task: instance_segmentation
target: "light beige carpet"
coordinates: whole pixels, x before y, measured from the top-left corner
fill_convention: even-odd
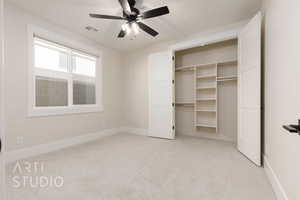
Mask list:
[[[44,168],[43,172],[39,172],[33,176],[56,177],[60,176],[64,178],[64,184],[61,188],[51,187],[40,188],[24,187],[15,188],[16,182],[13,177],[26,174],[30,177],[33,173],[24,172],[20,173],[15,164],[7,165],[7,188],[9,200],[64,200],[68,199],[77,200],[276,200],[262,168],[257,167],[240,154],[235,148],[233,144],[219,141],[200,139],[189,137],[179,137],[175,140],[166,140],[126,134],[119,134],[98,141],[29,159],[29,163],[39,162],[43,164]]]

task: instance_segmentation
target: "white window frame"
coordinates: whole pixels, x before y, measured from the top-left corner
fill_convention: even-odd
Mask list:
[[[102,87],[103,83],[103,75],[101,55],[101,51],[97,48],[92,45],[88,45],[84,43],[78,42],[69,38],[46,30],[33,25],[28,25],[28,92],[28,116],[31,117],[72,114],[81,113],[101,112],[104,110],[103,105],[103,91]],[[68,74],[64,72],[54,71],[45,69],[41,69],[35,68],[34,63],[34,37],[38,37],[47,40],[52,41],[55,43],[60,44],[80,53],[86,52],[87,55],[92,55],[97,58],[96,63],[96,75],[94,81],[95,81],[96,99],[96,104],[90,105],[73,105],[73,98],[69,98],[73,96],[73,86],[72,82],[75,76],[77,81],[81,79],[87,80],[87,77],[75,74]],[[56,78],[62,78],[68,81],[68,106],[40,107],[35,106],[36,95],[35,84],[35,77],[39,75]]]

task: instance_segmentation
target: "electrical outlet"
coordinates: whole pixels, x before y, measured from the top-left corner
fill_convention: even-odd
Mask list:
[[[24,137],[22,136],[18,136],[17,139],[17,145],[22,145],[24,142]]]

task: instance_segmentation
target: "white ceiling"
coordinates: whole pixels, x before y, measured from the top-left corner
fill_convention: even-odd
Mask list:
[[[179,39],[210,29],[230,24],[247,19],[254,15],[260,8],[261,0],[137,0],[139,9],[146,10],[157,7],[167,5],[171,14],[157,18],[145,20],[145,23],[149,25],[158,31],[161,34],[155,38],[143,33],[134,38],[117,39],[122,22],[110,20],[93,19],[88,16],[89,13],[94,13],[116,15],[121,15],[121,9],[118,0],[7,0],[18,6],[23,8],[34,14],[42,17],[52,22],[63,26],[71,30],[81,34],[106,46],[119,50],[124,51],[136,49],[140,48],[163,41]],[[84,29],[89,25],[99,29],[99,32],[89,32]]]

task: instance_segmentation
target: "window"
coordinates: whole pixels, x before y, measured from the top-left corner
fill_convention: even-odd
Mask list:
[[[42,107],[61,106],[68,106],[68,81],[63,79],[51,78],[43,76],[36,76],[35,79],[36,90],[35,94],[36,103],[36,107]]]
[[[101,111],[101,108],[99,100],[99,95],[97,95],[97,78],[96,68],[98,59],[94,56],[47,40],[34,36],[32,42],[33,42],[32,57],[32,87],[32,100],[30,108],[30,114],[36,116],[42,115],[61,114],[88,112],[94,112]]]

